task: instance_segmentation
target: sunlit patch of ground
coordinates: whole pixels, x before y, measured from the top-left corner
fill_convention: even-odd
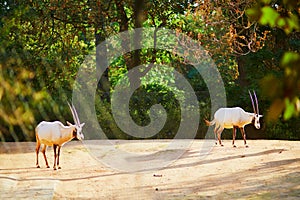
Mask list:
[[[184,153],[178,158],[172,156],[182,150],[178,148],[167,149],[171,140],[125,141],[115,140],[111,143],[114,148],[136,155],[129,159],[133,167],[136,162],[140,163],[161,160],[176,159],[164,166],[155,165],[136,172],[128,172],[111,168],[104,163],[96,159],[91,150],[96,149],[100,152],[104,152],[106,143],[102,141],[85,141],[85,145],[78,141],[67,143],[62,149],[60,163],[62,170],[46,169],[41,152],[39,157],[41,169],[35,168],[35,143],[0,143],[0,195],[1,199],[7,198],[32,199],[32,197],[40,199],[81,198],[116,199],[231,199],[300,199],[300,141],[248,140],[249,148],[245,148],[242,141],[237,141],[238,148],[232,148],[230,140],[224,140],[224,147],[210,145],[203,150],[203,144],[208,141],[200,140],[190,141],[190,145],[183,148]],[[48,163],[53,166],[53,150],[50,146],[47,151]],[[108,159],[110,155],[108,150],[103,156]]]

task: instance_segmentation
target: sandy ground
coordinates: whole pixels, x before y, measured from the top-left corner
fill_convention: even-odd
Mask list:
[[[107,144],[100,141],[86,141],[87,146],[78,141],[72,141],[63,147],[60,161],[62,169],[56,171],[51,168],[46,168],[41,152],[39,156],[41,169],[35,168],[35,143],[0,143],[0,199],[12,198],[17,199],[95,199],[211,199],[300,199],[300,141],[288,141],[248,140],[249,148],[244,147],[241,140],[236,141],[238,148],[233,148],[229,140],[224,141],[224,147],[216,146],[206,148],[202,145],[208,141],[198,140],[189,141],[191,145],[180,149],[180,145],[167,149],[168,145],[174,141],[163,140],[133,141],[117,141],[112,141],[111,146],[121,151],[113,152],[106,149]],[[53,166],[53,156],[52,147],[49,147],[47,153],[49,164]],[[183,152],[182,157],[172,156],[179,152]],[[125,152],[125,156],[117,157],[120,152]],[[119,167],[111,167],[117,163]],[[116,161],[109,164],[109,160]],[[128,166],[132,169],[129,173]]]

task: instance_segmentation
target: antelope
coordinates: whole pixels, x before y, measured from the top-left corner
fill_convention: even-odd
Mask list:
[[[71,106],[68,101],[68,105],[72,113],[73,119],[76,125],[74,125],[67,121],[67,126],[63,125],[60,121],[49,122],[45,121],[40,122],[37,126],[35,130],[36,136],[36,167],[40,169],[38,158],[39,150],[42,143],[43,145],[42,152],[44,157],[47,169],[49,167],[48,162],[46,156],[46,150],[47,146],[53,146],[54,152],[54,164],[53,169],[56,170],[57,168],[60,169],[59,162],[60,150],[63,145],[68,142],[74,138],[76,138],[79,140],[83,140],[84,136],[82,132],[82,127],[86,124],[84,123],[81,124],[76,110],[73,104]]]
[[[254,103],[252,95],[250,91],[248,91],[249,93],[253,108],[254,113],[250,113],[245,111],[241,108],[240,107],[228,108],[221,108],[216,111],[214,115],[214,119],[211,121],[205,120],[206,125],[209,126],[215,125],[214,134],[215,134],[216,146],[217,144],[217,139],[222,147],[223,145],[221,141],[221,134],[224,129],[225,128],[229,129],[233,129],[233,139],[232,143],[233,147],[236,147],[234,143],[235,141],[236,133],[236,129],[239,128],[242,134],[244,141],[244,143],[245,147],[249,147],[248,146],[246,142],[246,134],[244,128],[247,125],[253,123],[256,129],[260,129],[260,124],[259,119],[264,116],[259,114],[258,102],[257,97],[254,90],[253,92],[255,100],[255,103]],[[256,107],[255,105],[256,102]]]

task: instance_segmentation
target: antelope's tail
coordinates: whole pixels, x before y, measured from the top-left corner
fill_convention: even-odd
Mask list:
[[[215,124],[215,120],[209,121],[205,119],[206,120],[204,120],[207,126],[211,126]]]
[[[36,141],[39,141],[38,132],[38,127],[36,127],[35,130]]]

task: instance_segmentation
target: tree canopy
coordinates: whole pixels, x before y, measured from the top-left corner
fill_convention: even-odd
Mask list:
[[[300,3],[296,0],[287,1],[265,0],[256,1],[252,0],[218,0],[214,1],[202,0],[173,1],[157,0],[101,1],[103,0],[65,1],[48,0],[26,1],[1,0],[0,5],[1,12],[0,17],[0,133],[1,141],[29,141],[34,139],[34,128],[41,120],[59,120],[64,122],[72,117],[65,102],[71,99],[77,73],[86,56],[92,51],[97,50],[96,46],[108,38],[122,32],[142,27],[146,28],[153,27],[153,35],[162,27],[185,35],[199,42],[207,55],[213,59],[222,77],[226,90],[228,106],[239,106],[248,111],[252,110],[247,90],[255,90],[259,99],[260,110],[263,115],[263,129],[259,131],[250,130],[249,138],[299,139],[300,85]],[[201,119],[214,115],[210,111],[211,101],[206,83],[194,67],[183,58],[168,51],[155,49],[139,49],[123,55],[110,64],[98,82],[95,108],[99,123],[109,138],[134,139],[134,137],[126,134],[116,125],[111,109],[111,96],[118,81],[127,76],[129,71],[139,65],[145,65],[135,77],[128,76],[128,88],[139,82],[141,86],[135,91],[130,101],[130,114],[135,123],[144,127],[151,121],[149,116],[151,105],[159,103],[166,109],[168,118],[164,126],[153,138],[173,138],[177,131],[180,123],[180,105],[176,98],[189,98],[179,87],[175,95],[168,87],[174,80],[174,70],[182,74],[192,86],[199,102],[200,112],[200,120],[196,138],[204,138],[207,128]],[[151,69],[151,63],[169,65],[171,69],[163,69],[163,76]],[[105,58],[108,51],[102,49],[99,53]],[[141,42],[141,35],[137,34],[134,37],[137,42]],[[186,41],[177,41],[182,45],[190,47]],[[125,49],[129,44],[124,41],[120,45]],[[193,53],[204,53],[194,49]]]

